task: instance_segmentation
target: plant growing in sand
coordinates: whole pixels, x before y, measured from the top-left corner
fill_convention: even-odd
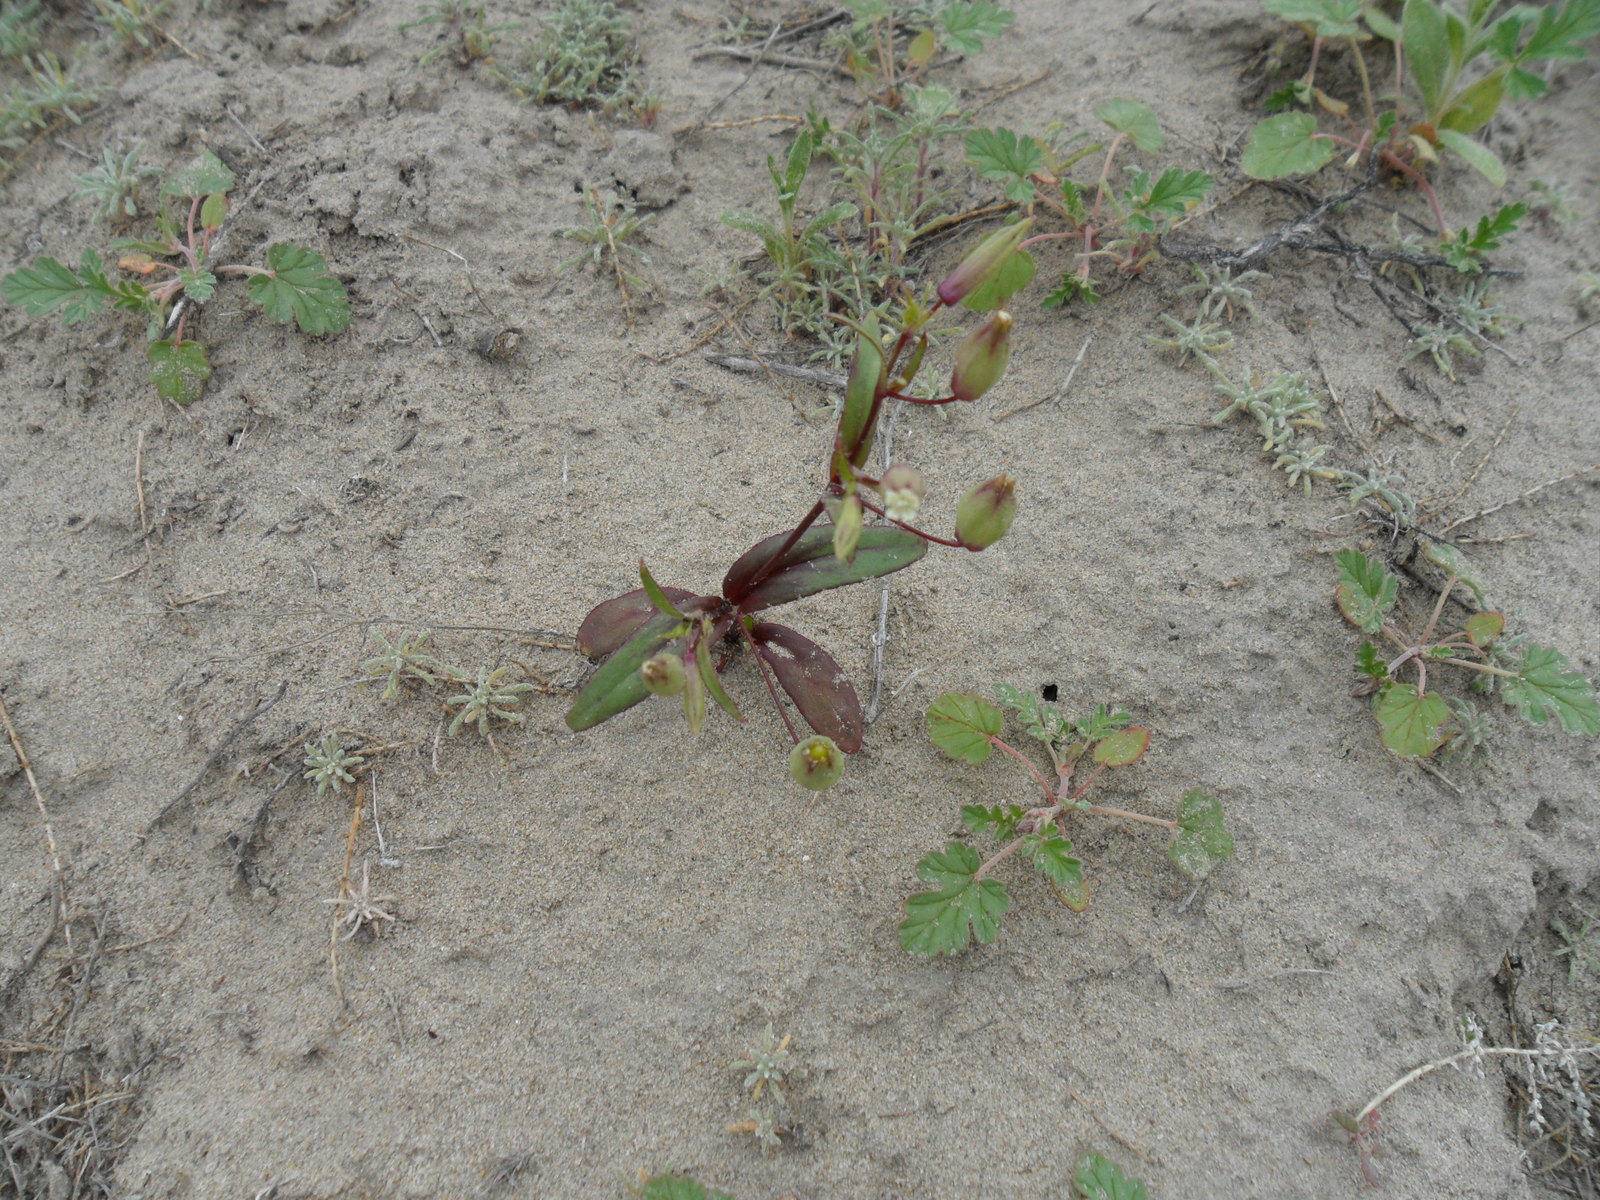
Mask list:
[[[1117,1166],[1099,1154],[1091,1152],[1082,1156],[1076,1166],[1073,1178],[1074,1187],[1083,1200],[1148,1200],[1148,1193],[1144,1184],[1137,1180],[1127,1178]]]
[[[956,506],[954,537],[937,536],[914,524],[927,486],[920,470],[897,463],[875,476],[867,470],[880,416],[891,399],[932,406],[977,399],[1000,381],[1009,360],[1012,317],[1000,306],[1033,275],[1031,261],[1017,246],[1028,230],[1026,223],[1004,227],[983,240],[926,300],[908,299],[892,318],[875,310],[849,323],[857,344],[835,435],[824,461],[823,492],[791,530],[761,540],[733,562],[714,596],[659,585],[641,561],[641,587],[606,601],[589,613],[578,632],[579,646],[588,656],[607,659],[581,692],[566,717],[572,730],[587,730],[653,695],[680,695],[690,731],[702,728],[710,699],[740,722],[744,717],[721,683],[720,673],[747,649],[794,744],[790,776],[807,788],[820,791],[839,779],[846,755],[860,749],[865,720],[855,690],[828,651],[796,631],[765,619],[766,611],[830,589],[878,578],[912,565],[933,544],[981,552],[1006,534],[1015,515],[1014,479],[1004,474],[970,489]],[[958,303],[986,316],[956,348],[947,392],[927,399],[910,391],[926,363],[929,320]],[[802,737],[778,693],[786,693],[812,736]],[[883,518],[886,524],[867,526],[868,514]]]
[[[1108,771],[1130,766],[1144,754],[1150,739],[1149,729],[1131,725],[1131,715],[1099,705],[1084,719],[1067,718],[1054,706],[1002,684],[997,691],[1002,702],[1016,711],[1029,735],[1043,744],[1051,761],[1055,781],[1046,778],[1029,758],[1001,738],[1002,710],[973,695],[947,694],[934,701],[926,715],[930,739],[950,756],[977,765],[996,748],[1021,762],[1043,792],[1043,805],[965,806],[961,815],[969,829],[998,837],[1006,844],[986,860],[958,841],[920,860],[916,873],[936,888],[908,897],[899,933],[902,948],[919,955],[953,954],[966,949],[973,937],[983,944],[993,941],[1010,902],[1003,883],[988,876],[1003,860],[1020,852],[1043,874],[1064,905],[1080,913],[1087,907],[1090,892],[1067,832],[1071,814],[1095,814],[1160,826],[1174,835],[1167,857],[1183,875],[1197,882],[1233,853],[1233,840],[1225,826],[1220,802],[1197,788],[1185,793],[1172,820],[1094,804],[1083,797]]]
[[[589,246],[587,250],[560,264],[558,271],[563,272],[586,262],[600,268],[608,261],[623,302],[625,320],[631,329],[633,324],[631,286],[640,291],[649,290],[648,282],[625,265],[633,261],[648,265],[649,255],[631,242],[644,233],[652,217],[637,215],[635,204],[615,192],[590,186],[584,192],[585,225],[560,227],[552,231],[552,236],[579,242]]]
[[[98,252],[85,248],[75,269],[48,256],[6,276],[0,286],[6,300],[37,316],[61,310],[64,323],[75,324],[109,305],[142,315],[147,322],[149,377],[161,397],[183,407],[199,399],[212,372],[206,349],[198,340],[185,336],[194,312],[213,296],[221,276],[244,276],[248,293],[274,321],[294,324],[311,336],[343,331],[351,314],[343,285],[329,273],[325,259],[314,251],[287,241],[267,246],[264,265],[217,264],[212,261],[213,248],[228,213],[227,193],[236,185],[235,175],[209,151],[191,165],[171,173],[160,188],[164,203],[153,239],[119,239],[116,272],[108,272]]]
[[[1585,58],[1584,41],[1600,32],[1600,0],[1568,0],[1563,4],[1501,6],[1493,0],[1468,0],[1465,13],[1446,0],[1405,0],[1397,19],[1386,8],[1368,0],[1263,0],[1264,10],[1303,27],[1312,41],[1307,71],[1268,99],[1267,108],[1285,110],[1255,125],[1239,163],[1244,173],[1268,180],[1317,173],[1342,153],[1349,169],[1393,171],[1415,183],[1431,202],[1440,238],[1449,241],[1451,231],[1426,173],[1446,154],[1457,156],[1497,186],[1505,185],[1505,170],[1495,153],[1472,136],[1492,119],[1505,99],[1536,99],[1549,91],[1545,78],[1531,68],[1544,62]],[[1359,107],[1326,94],[1316,82],[1323,53],[1334,45],[1346,48],[1360,80]],[[1364,47],[1375,40],[1393,48],[1381,70],[1392,82],[1375,84]],[[1328,116],[1335,129],[1325,131],[1317,110]]]
[[[1381,636],[1397,654],[1387,658],[1373,642],[1362,644],[1356,668],[1365,678],[1353,695],[1370,695],[1384,746],[1402,757],[1429,757],[1460,733],[1468,713],[1455,711],[1443,696],[1428,690],[1429,678],[1444,666],[1475,672],[1480,690],[1496,690],[1532,724],[1544,725],[1553,717],[1569,734],[1600,735],[1600,710],[1592,683],[1581,673],[1569,670],[1567,659],[1554,649],[1504,636],[1506,622],[1501,612],[1473,611],[1456,630],[1441,631],[1441,618],[1457,587],[1466,588],[1481,606],[1483,589],[1470,578],[1453,547],[1430,543],[1426,552],[1448,575],[1421,633],[1412,635],[1394,618],[1400,581],[1380,560],[1351,549],[1335,555],[1341,579],[1334,596],[1345,618],[1367,634]],[[1415,682],[1402,682],[1402,672],[1411,675]]]

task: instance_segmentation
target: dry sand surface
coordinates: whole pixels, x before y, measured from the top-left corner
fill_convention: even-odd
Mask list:
[[[151,394],[138,321],[109,315],[74,326],[0,311],[0,686],[38,787],[0,750],[0,1144],[0,1197],[610,1197],[668,1165],[749,1198],[1068,1197],[1077,1157],[1098,1150],[1164,1198],[1353,1198],[1369,1190],[1333,1111],[1354,1109],[1415,1065],[1453,1053],[1468,1012],[1503,1046],[1555,1016],[1574,1038],[1598,1026],[1594,974],[1570,975],[1550,923],[1600,908],[1600,743],[1529,726],[1492,701],[1493,759],[1432,775],[1385,752],[1365,702],[1349,698],[1358,635],[1333,607],[1334,549],[1402,550],[1330,487],[1290,488],[1242,423],[1219,428],[1206,375],[1147,343],[1192,275],[1170,256],[1068,313],[1040,305],[1062,258],[1042,248],[1040,282],[1016,300],[1016,350],[1005,382],[974,405],[900,414],[895,453],[927,470],[936,525],[969,483],[1006,470],[1020,480],[1016,529],[982,556],[941,550],[890,581],[884,708],[839,787],[813,796],[787,781],[785,736],[747,663],[728,676],[753,718],[690,735],[660,702],[573,735],[563,694],[529,696],[521,725],[442,738],[440,693],[385,699],[359,676],[373,633],[430,628],[440,658],[571,689],[590,667],[565,645],[592,605],[633,585],[641,555],[664,583],[710,591],[734,556],[805,511],[828,439],[825,386],[729,372],[703,349],[803,357],[758,305],[719,329],[738,301],[707,291],[756,250],[720,214],[775,211],[765,165],[794,127],[746,119],[816,109],[847,122],[862,93],[837,73],[705,55],[742,11],[758,34],[797,10],[699,0],[631,6],[656,124],[518,102],[483,72],[416,60],[437,42],[417,1],[178,2],[162,23],[183,43],[97,61],[109,99],[20,155],[0,186],[4,270],[111,240],[70,195],[87,152],[142,140],[162,167],[211,148],[238,172],[229,252],[290,238],[320,250],[349,287],[355,320],[342,336],[312,339],[261,318],[233,284],[202,315],[216,373],[203,400],[182,414]],[[1487,134],[1512,174],[1503,193],[1456,165],[1437,174],[1448,213],[1459,223],[1546,181],[1566,187],[1577,215],[1532,217],[1501,254],[1500,298],[1525,323],[1451,379],[1434,369],[1348,261],[1284,249],[1260,262],[1256,318],[1237,317],[1230,368],[1302,372],[1340,399],[1324,434],[1347,466],[1378,464],[1453,520],[1600,461],[1596,330],[1575,279],[1600,267],[1600,75],[1582,62],[1557,68],[1547,101],[1508,109]],[[1160,832],[1113,820],[1075,825],[1094,903],[1076,916],[1019,862],[1000,869],[1015,903],[996,944],[931,964],[901,952],[895,930],[920,857],[964,833],[960,805],[1026,800],[1020,768],[952,762],[923,733],[932,698],[996,685],[1056,686],[1067,709],[1123,704],[1154,732],[1150,753],[1098,793],[1104,803],[1163,814],[1196,785],[1226,805],[1238,850],[1198,894],[1166,864]],[[1216,172],[1220,205],[1182,237],[1241,247],[1304,208],[1226,165],[1260,108],[1260,52],[1281,28],[1252,0],[1018,1],[1014,27],[982,54],[935,68],[992,126],[1089,128],[1103,99],[1137,96],[1163,120],[1167,161]],[[1395,1198],[1588,1196],[1574,1162],[1544,1178],[1525,1170],[1518,1066],[1435,1073],[1386,1104],[1376,1169]],[[1600,667],[1600,477],[1588,473],[1459,528],[1496,604],[1591,677]],[[303,744],[331,732],[377,747],[349,868],[398,920],[328,949],[355,799],[298,780]],[[586,185],[625,190],[652,213],[633,329],[604,270],[561,271]],[[874,584],[806,600],[793,617],[866,685],[879,593]],[[794,1055],[778,1148],[731,1130],[751,1108],[737,1069],[770,1022]],[[84,4],[50,4],[63,43],[89,35]],[[1344,220],[1349,236],[1381,242],[1391,217],[1371,208]],[[992,201],[988,185],[955,168],[956,208]],[[59,853],[67,923],[54,920],[56,876],[41,800]],[[1415,192],[1384,189],[1379,205],[1427,216]],[[925,250],[936,279],[970,241]],[[514,0],[489,16],[533,22],[541,6]],[[1406,574],[1406,602],[1427,607],[1434,593]]]

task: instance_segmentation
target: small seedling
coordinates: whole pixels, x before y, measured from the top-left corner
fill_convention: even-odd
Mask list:
[[[903,948],[918,955],[954,954],[966,949],[973,937],[982,945],[993,941],[1010,902],[1003,883],[987,877],[1003,860],[1020,851],[1043,874],[1064,905],[1081,913],[1089,903],[1089,889],[1067,833],[1067,818],[1073,814],[1095,814],[1160,826],[1174,835],[1167,857],[1180,872],[1196,883],[1233,854],[1233,843],[1219,801],[1197,788],[1185,794],[1172,821],[1093,803],[1083,797],[1107,771],[1132,765],[1146,752],[1150,730],[1130,725],[1130,714],[1097,706],[1087,718],[1072,720],[1030,694],[1002,685],[997,690],[1001,701],[1016,711],[1030,736],[1043,743],[1056,775],[1054,784],[1023,754],[1001,738],[1002,710],[974,695],[946,694],[931,704],[926,718],[930,739],[950,756],[977,765],[998,748],[1026,766],[1043,793],[1043,805],[965,806],[961,817],[972,832],[988,832],[1007,843],[987,860],[959,841],[920,860],[916,873],[937,889],[908,897],[898,935]],[[1079,783],[1072,778],[1081,765],[1088,769]]]
[[[380,906],[393,903],[399,898],[391,895],[371,895],[368,865],[363,860],[360,887],[356,887],[347,879],[342,882],[339,895],[321,902],[335,907],[337,926],[345,929],[341,940],[350,941],[365,927],[375,937],[381,937],[381,923],[395,921],[395,916]]]
[[[1148,1200],[1148,1193],[1144,1184],[1137,1180],[1127,1178],[1117,1166],[1099,1154],[1090,1152],[1084,1155],[1077,1164],[1073,1178],[1074,1186],[1083,1200]]]
[[[533,683],[504,684],[500,681],[509,668],[501,667],[490,670],[480,670],[474,685],[466,692],[447,698],[446,707],[461,709],[450,723],[448,731],[452,737],[466,724],[475,725],[481,735],[488,738],[492,719],[520,725],[524,719],[521,712],[512,710],[512,706],[520,704],[526,695],[537,690]]]
[[[885,0],[843,0],[851,20],[831,36],[828,45],[844,52],[846,66],[875,103],[892,109],[899,106],[905,87],[920,80],[942,49],[969,56],[982,50],[986,41],[1002,35],[1013,21],[1013,14],[988,0],[954,0],[944,3],[922,4]]]
[[[37,48],[41,40],[43,20],[41,13],[41,0],[21,0],[17,2],[7,1],[0,5],[0,57],[22,60]]]
[[[468,0],[435,0],[419,19],[397,26],[400,32],[427,26],[438,26],[443,42],[418,60],[418,66],[427,67],[451,51],[457,64],[464,68],[490,58],[497,35],[520,27],[520,23],[512,22],[491,26],[487,25],[485,4],[471,4]]]
[[[1405,357],[1406,361],[1426,355],[1431,359],[1438,371],[1453,382],[1457,381],[1454,366],[1453,353],[1462,352],[1474,357],[1481,357],[1481,353],[1466,334],[1452,324],[1441,323],[1418,326]]]
[[[119,41],[126,50],[150,50],[164,38],[159,22],[171,8],[171,0],[94,0],[96,22]]]
[[[626,19],[611,0],[562,0],[558,7],[542,20],[537,36],[524,55],[525,70],[495,68],[495,76],[525,102],[599,107],[609,112],[630,109],[641,98],[636,69],[637,56]]]
[[[642,1179],[638,1185],[629,1188],[629,1194],[641,1200],[735,1200],[731,1194],[709,1189],[692,1179],[673,1171],[668,1172],[646,1179]]]
[[[976,400],[999,382],[1010,359],[1012,318],[1002,305],[1033,276],[1031,258],[1018,248],[1030,224],[1025,221],[987,236],[928,297],[906,300],[885,334],[886,317],[874,311],[849,324],[857,344],[820,497],[790,531],[761,540],[738,558],[723,579],[720,595],[701,595],[659,585],[641,560],[640,588],[606,601],[590,612],[579,629],[579,647],[593,658],[607,657],[566,715],[570,729],[587,730],[654,695],[681,695],[688,726],[698,733],[712,699],[738,722],[744,719],[718,675],[747,649],[795,746],[790,758],[790,778],[813,791],[831,786],[843,772],[844,756],[860,749],[865,722],[856,691],[828,651],[787,626],[758,619],[766,611],[833,588],[879,578],[917,562],[931,543],[979,552],[1003,538],[1015,517],[1015,479],[1005,474],[970,489],[956,507],[954,537],[935,535],[913,524],[928,486],[920,470],[893,463],[878,477],[867,472],[877,427],[888,400],[935,406]],[[959,303],[987,316],[956,348],[947,393],[926,398],[911,391],[926,362],[930,319]],[[802,738],[778,694],[781,688],[815,736]],[[888,523],[867,527],[869,512]]]
[[[751,1057],[730,1064],[730,1069],[747,1072],[743,1082],[744,1089],[750,1093],[751,1109],[746,1119],[729,1126],[729,1132],[750,1133],[766,1150],[774,1149],[781,1145],[788,1131],[779,1120],[779,1111],[786,1103],[785,1078],[795,1070],[790,1049],[791,1035],[786,1035],[780,1040],[776,1038],[772,1023],[768,1022],[763,1032],[761,1045],[751,1053]]]
[[[1438,629],[1445,607],[1459,585],[1483,603],[1482,587],[1470,578],[1455,548],[1431,541],[1424,544],[1424,554],[1448,576],[1421,634],[1411,635],[1392,618],[1398,602],[1399,579],[1380,560],[1350,549],[1335,555],[1341,579],[1334,596],[1345,618],[1369,635],[1381,635],[1399,654],[1386,660],[1374,643],[1364,643],[1357,657],[1357,669],[1365,679],[1353,694],[1370,695],[1385,747],[1403,757],[1429,757],[1458,734],[1459,722],[1444,698],[1428,690],[1430,668],[1457,667],[1477,673],[1480,688],[1494,688],[1533,725],[1544,725],[1553,717],[1569,734],[1600,735],[1600,710],[1592,683],[1581,673],[1569,670],[1566,658],[1553,649],[1504,637],[1505,619],[1498,611],[1474,611],[1458,630],[1445,634]],[[1416,682],[1400,682],[1399,672],[1410,669]]]
[[[345,783],[355,783],[355,777],[350,768],[358,768],[367,761],[362,755],[345,754],[342,743],[336,734],[328,733],[320,743],[310,743],[306,745],[305,770],[303,778],[315,782],[319,796],[330,786],[337,794]]]
[[[1306,109],[1310,111],[1281,111],[1254,126],[1241,158],[1241,170],[1257,179],[1275,179],[1315,173],[1343,154],[1350,168],[1382,168],[1409,179],[1423,190],[1433,209],[1439,235],[1448,250],[1452,235],[1426,173],[1446,153],[1459,157],[1498,187],[1507,181],[1504,166],[1488,147],[1471,137],[1492,119],[1505,99],[1535,99],[1549,91],[1544,77],[1530,68],[1540,62],[1584,59],[1586,40],[1600,32],[1600,0],[1567,0],[1562,4],[1504,6],[1473,0],[1464,16],[1445,0],[1404,0],[1397,21],[1384,6],[1353,0],[1263,0],[1263,9],[1304,27],[1313,42],[1308,71],[1269,99],[1268,109]],[[1324,47],[1344,45],[1360,79],[1360,108],[1326,94],[1315,82]],[[1375,86],[1363,44],[1394,46],[1391,90]],[[1324,131],[1316,110],[1329,115],[1337,131]]]
[[[1268,277],[1262,272],[1249,269],[1235,276],[1229,268],[1207,268],[1197,264],[1190,264],[1196,281],[1177,290],[1180,295],[1198,295],[1200,299],[1199,316],[1203,319],[1221,316],[1230,322],[1234,319],[1236,306],[1253,318],[1257,316],[1253,289],[1247,285]]]
[[[1556,957],[1568,957],[1568,988],[1576,988],[1585,975],[1600,968],[1600,939],[1597,935],[1595,914],[1585,913],[1575,932],[1558,918],[1551,918],[1550,929],[1563,941],[1563,947],[1553,952]]]
[[[289,242],[267,246],[264,266],[211,263],[211,250],[228,212],[227,194],[236,184],[235,174],[209,151],[196,162],[169,175],[160,191],[165,202],[178,202],[175,212],[164,202],[156,239],[120,239],[117,268],[141,278],[109,274],[98,252],[85,248],[76,269],[47,256],[6,276],[0,286],[6,300],[37,316],[61,310],[64,323],[75,324],[109,305],[145,316],[147,322],[149,377],[161,397],[184,407],[199,399],[212,370],[204,345],[184,335],[193,311],[212,297],[221,276],[245,276],[249,295],[278,323],[293,323],[310,336],[341,332],[351,321],[344,285],[331,275],[321,254]]]
[[[407,678],[416,678],[431,686],[438,684],[440,679],[457,680],[462,678],[460,671],[442,664],[436,657],[423,652],[423,648],[431,635],[431,631],[401,635],[396,641],[391,641],[382,631],[374,630],[371,638],[381,648],[381,653],[363,663],[360,669],[364,675],[383,674],[386,684],[382,698],[393,699],[398,695],[402,681]]]
[[[97,208],[97,216],[109,222],[136,216],[138,212],[137,193],[141,182],[144,178],[161,174],[158,168],[138,165],[145,145],[141,142],[120,158],[107,149],[102,149],[100,163],[85,175],[73,176],[73,182],[79,185],[72,195],[73,200],[85,199],[93,201]]]
[[[622,298],[625,318],[631,329],[633,324],[631,285],[640,291],[648,290],[649,283],[623,264],[632,260],[647,265],[650,257],[631,242],[642,234],[652,217],[637,215],[635,204],[614,192],[589,186],[584,193],[586,224],[580,226],[560,227],[552,231],[552,236],[586,243],[590,249],[560,264],[561,273],[586,261],[599,268],[608,261]]]

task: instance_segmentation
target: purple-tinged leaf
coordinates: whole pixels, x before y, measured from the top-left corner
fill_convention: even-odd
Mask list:
[[[777,566],[755,587],[749,585],[760,569],[782,545],[788,534],[769,538],[741,556],[724,580],[724,595],[746,614],[783,604],[826,590],[886,575],[918,561],[926,551],[926,543],[916,535],[894,527],[874,526],[863,531],[851,562],[840,562],[834,555],[834,528],[830,525],[818,525],[808,529],[782,557]]]
[[[591,658],[602,658],[612,653],[624,644],[648,621],[661,614],[644,589],[639,588],[601,603],[586,616],[578,632],[578,644],[582,653]],[[681,589],[661,587],[662,594],[684,612],[711,611],[716,605],[716,598],[700,597]]]
[[[634,633],[593,676],[573,704],[566,717],[568,727],[577,732],[592,727],[645,699],[649,694],[639,670],[640,666],[683,631],[683,622],[667,614],[657,614]]]
[[[819,645],[792,629],[772,623],[756,623],[750,631],[757,654],[772,670],[779,684],[794,702],[799,713],[814,732],[830,738],[848,755],[860,750],[864,726],[863,712],[855,690],[831,655]]]
[[[1105,738],[1096,743],[1092,752],[1093,761],[1098,764],[1113,767],[1120,767],[1130,765],[1143,755],[1149,743],[1150,733],[1148,729],[1136,726],[1124,729]]]

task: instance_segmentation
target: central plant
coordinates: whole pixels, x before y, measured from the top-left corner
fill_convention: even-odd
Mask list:
[[[866,470],[885,401],[893,399],[929,406],[976,400],[999,381],[1009,361],[1012,318],[1003,305],[1033,278],[1034,264],[1021,245],[1031,223],[1022,220],[987,236],[927,298],[906,300],[894,320],[869,312],[860,321],[838,318],[854,330],[856,343],[822,494],[791,530],[761,540],[738,558],[725,574],[719,595],[702,595],[659,585],[641,560],[641,587],[605,601],[589,612],[578,632],[579,647],[592,658],[609,657],[578,696],[566,718],[572,730],[588,729],[653,695],[681,695],[690,731],[699,732],[712,698],[736,720],[745,719],[718,678],[742,647],[748,648],[794,744],[791,777],[813,791],[830,787],[842,773],[844,757],[860,749],[865,720],[854,688],[828,651],[787,626],[760,619],[759,614],[829,589],[885,576],[918,561],[931,543],[980,552],[1005,535],[1015,514],[1014,479],[1004,474],[969,489],[957,506],[954,537],[940,537],[913,524],[927,487],[920,470],[896,463],[875,477]],[[928,396],[913,393],[929,344],[929,323],[939,311],[960,305],[987,317],[957,345],[947,392]],[[813,736],[802,738],[778,693],[786,693]],[[884,518],[886,524],[865,526],[867,513]]]

